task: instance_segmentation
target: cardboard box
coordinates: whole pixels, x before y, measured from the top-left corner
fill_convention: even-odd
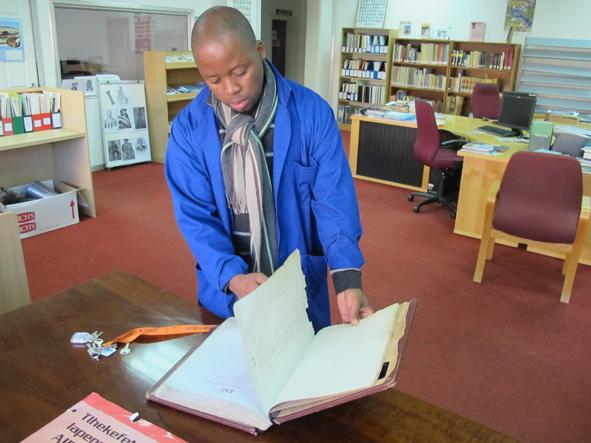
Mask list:
[[[62,182],[50,180],[40,181],[49,188],[59,193],[58,195],[16,204],[6,205],[6,210],[16,213],[19,230],[20,238],[25,238],[29,237],[78,223],[79,219],[77,199],[77,188]],[[6,189],[9,191],[15,192],[19,195],[24,195],[28,184],[17,186]]]

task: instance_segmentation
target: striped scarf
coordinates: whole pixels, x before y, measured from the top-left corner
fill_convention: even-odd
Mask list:
[[[248,113],[238,113],[212,95],[212,103],[216,117],[225,130],[225,134],[221,153],[221,160],[227,203],[235,215],[248,214],[250,229],[250,268],[254,272],[261,272],[268,276],[274,272],[277,261],[276,255],[275,212],[272,182],[265,156],[262,138],[273,122],[278,102],[275,78],[273,72],[267,63],[263,61],[265,73],[264,88],[254,116]]]

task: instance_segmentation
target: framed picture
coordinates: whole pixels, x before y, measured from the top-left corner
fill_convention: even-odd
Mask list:
[[[85,96],[96,96],[98,89],[98,82],[96,76],[78,76],[73,78],[78,84],[79,90],[83,91]]]
[[[450,38],[450,31],[451,31],[449,27],[439,27],[435,28],[432,34],[432,38],[435,39],[449,40]]]
[[[399,29],[400,37],[402,37],[406,38],[411,37],[412,26],[410,21],[401,21],[399,25]]]
[[[483,42],[485,33],[486,23],[484,22],[471,22],[470,28],[469,39],[471,41]]]
[[[144,82],[132,81],[109,81],[99,84],[98,93],[101,111],[103,139],[103,146],[105,157],[105,166],[108,168],[149,161],[151,160],[151,156],[144,86]]]
[[[431,25],[428,23],[422,23],[421,26],[421,30],[420,34],[421,38],[426,39],[430,39],[431,37]]]

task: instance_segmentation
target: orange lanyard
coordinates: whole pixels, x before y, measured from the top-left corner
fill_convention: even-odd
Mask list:
[[[141,327],[130,330],[122,334],[111,340],[107,341],[102,344],[103,347],[107,347],[115,343],[130,343],[137,339],[140,335],[157,337],[158,336],[193,334],[198,333],[206,333],[217,326],[213,325],[193,324],[195,325],[178,325],[159,327]]]

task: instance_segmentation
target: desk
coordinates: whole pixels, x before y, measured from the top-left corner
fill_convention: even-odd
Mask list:
[[[354,115],[352,121],[349,160],[353,176],[357,178],[412,189],[427,190],[429,168],[422,165],[412,158],[412,147],[415,137],[416,123],[403,122],[392,120]],[[509,149],[500,155],[492,156],[474,153],[459,153],[464,159],[454,229],[454,233],[480,239],[484,215],[486,196],[491,184],[501,179],[509,159],[515,152],[527,149],[527,143],[509,143],[499,140],[495,135],[475,130],[485,124],[482,120],[462,116],[444,115],[444,123],[438,128],[470,140],[483,143],[507,145]],[[359,161],[362,157],[377,163],[373,166],[365,166],[365,171],[386,170],[398,171],[401,167],[406,170],[422,171],[422,181],[419,187],[409,186],[400,173],[387,180],[367,176],[359,171]],[[579,262],[591,266],[591,230],[588,230]],[[583,190],[585,195],[591,195],[591,174],[583,174]],[[531,251],[555,257],[563,257],[550,249],[530,249]],[[384,131],[390,135],[384,137]]]
[[[131,411],[138,411],[141,417],[189,441],[231,442],[244,441],[275,442],[346,442],[375,441],[454,442],[461,441],[508,442],[516,441],[466,419],[397,391],[390,390],[272,428],[257,438],[242,432],[147,401],[144,394],[178,360],[196,343],[203,340],[202,336],[192,336],[156,343],[132,345],[130,355],[122,356],[118,353],[97,362],[90,359],[84,348],[76,348],[69,344],[69,337],[75,331],[103,330],[106,337],[112,337],[130,328],[142,325],[162,325],[174,323],[216,322],[215,318],[192,303],[157,288],[128,274],[116,272],[0,316],[0,380],[0,441],[17,441],[34,432],[93,391]]]

